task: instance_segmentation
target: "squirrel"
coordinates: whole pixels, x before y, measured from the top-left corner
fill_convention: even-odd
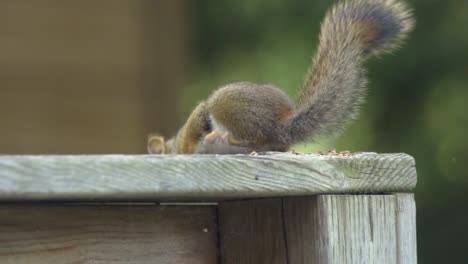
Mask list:
[[[228,84],[214,91],[208,99],[198,104],[175,137],[167,141],[162,136],[155,134],[148,137],[148,152],[154,154],[171,154],[213,153],[221,154],[248,153],[254,151],[286,151],[293,144],[307,141],[320,135],[334,133],[355,117],[367,91],[367,78],[364,63],[371,56],[390,52],[398,47],[413,28],[415,21],[410,10],[404,2],[397,0],[348,0],[336,3],[327,13],[321,25],[318,49],[307,72],[298,100],[294,103],[281,89],[269,84],[259,84],[248,82],[240,82]]]

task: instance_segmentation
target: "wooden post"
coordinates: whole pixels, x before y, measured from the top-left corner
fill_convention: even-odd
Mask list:
[[[151,156],[102,155],[92,156],[0,156],[0,263],[237,263],[297,264],[308,263],[380,263],[413,264],[417,262],[416,241],[415,203],[412,191],[416,183],[416,172],[413,158],[404,154],[384,154],[366,153],[347,156],[317,155],[298,155],[281,153],[251,156],[241,155],[187,155]]]

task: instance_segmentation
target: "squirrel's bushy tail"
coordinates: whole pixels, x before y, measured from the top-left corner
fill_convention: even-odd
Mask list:
[[[313,59],[311,67],[308,72],[297,104],[297,112],[291,119],[288,125],[291,143],[295,143],[309,139],[321,134],[328,134],[340,129],[346,122],[354,117],[366,93],[367,80],[363,62],[368,56],[389,52],[398,47],[401,42],[412,29],[415,23],[410,10],[403,2],[395,0],[350,0],[340,2],[333,7],[327,14],[321,26],[318,50]]]

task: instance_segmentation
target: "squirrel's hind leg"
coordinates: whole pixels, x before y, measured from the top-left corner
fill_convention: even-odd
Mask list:
[[[248,147],[248,143],[239,140],[234,138],[230,132],[218,130],[215,130],[210,133],[206,135],[201,143],[197,146],[196,153],[205,154],[246,154],[254,151]]]
[[[223,131],[215,130],[205,136],[203,142],[203,144],[219,144],[234,145],[243,146],[248,145],[248,142],[237,139],[229,132],[227,131]]]
[[[210,120],[212,127],[212,131],[230,132],[226,136],[227,144],[244,146],[253,149],[265,150],[276,149],[280,146],[288,145],[288,132],[284,129],[284,124],[289,117],[293,114],[295,109],[294,105],[284,92],[278,88],[271,85],[261,85],[253,83],[242,82],[238,83],[229,84],[219,89],[211,95],[207,102],[207,108],[210,113]]]

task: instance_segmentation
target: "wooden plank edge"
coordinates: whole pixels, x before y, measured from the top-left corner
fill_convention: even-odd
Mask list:
[[[140,155],[50,156],[0,156],[0,201],[200,201],[217,201],[237,199],[301,196],[324,194],[408,192],[414,189],[417,180],[414,158],[405,154],[386,154],[364,153],[348,156],[312,155],[297,155],[285,153],[275,153],[264,155],[174,155],[162,156]]]

